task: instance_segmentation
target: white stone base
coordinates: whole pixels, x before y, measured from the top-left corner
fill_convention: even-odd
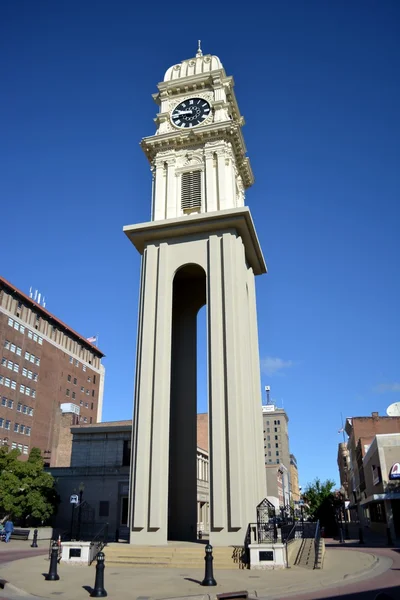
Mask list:
[[[273,570],[286,568],[286,552],[285,545],[281,543],[276,543],[274,544],[253,544],[249,545],[250,555],[250,569],[259,570]],[[271,560],[264,555],[259,553],[272,553]]]
[[[92,545],[91,542],[72,541],[70,542],[62,542],[61,551],[61,562],[63,563],[85,565],[90,565],[93,559],[93,555],[98,546]],[[73,556],[73,554],[78,554],[79,552],[80,556]]]

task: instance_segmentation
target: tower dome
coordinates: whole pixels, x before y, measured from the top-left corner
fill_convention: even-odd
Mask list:
[[[203,55],[200,45],[200,40],[195,58],[187,59],[178,64],[171,66],[166,72],[164,78],[164,82],[166,82],[182,78],[209,72],[216,70],[223,69],[223,65],[218,57],[213,55]]]

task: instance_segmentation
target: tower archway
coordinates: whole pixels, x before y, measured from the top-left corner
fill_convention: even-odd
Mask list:
[[[168,540],[195,540],[197,535],[197,360],[197,313],[206,302],[206,274],[202,267],[195,264],[186,264],[175,273],[173,284],[172,307],[171,356],[169,455],[168,502]]]

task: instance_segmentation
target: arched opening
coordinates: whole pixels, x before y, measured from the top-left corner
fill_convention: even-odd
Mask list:
[[[168,540],[178,540],[193,541],[197,539],[197,336],[197,313],[206,302],[206,274],[202,268],[194,264],[188,264],[178,270],[175,275],[173,284],[172,333],[171,364],[170,418],[169,453],[168,512]]]

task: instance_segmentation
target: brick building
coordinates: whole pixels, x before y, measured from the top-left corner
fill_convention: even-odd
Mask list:
[[[338,451],[337,462],[339,471],[340,481],[341,486],[345,491],[345,496],[348,500],[349,496],[349,476],[350,466],[349,451],[346,442],[341,442],[338,446]]]
[[[60,428],[62,423],[67,436],[72,424],[91,424],[101,420],[104,383],[104,366],[100,363],[104,353],[31,298],[0,277],[0,444],[19,449],[25,459],[33,446],[41,449],[47,465],[54,466],[65,463],[66,458],[57,457],[58,438],[63,432]]]
[[[363,460],[370,446],[376,435],[381,434],[400,433],[400,417],[379,416],[379,412],[372,412],[372,417],[354,417],[346,419],[345,430],[348,436],[348,440],[347,447],[349,454],[348,487],[349,498],[353,506],[359,506],[361,501],[365,499],[365,493],[366,487]],[[344,482],[341,475],[341,484],[344,488]]]

